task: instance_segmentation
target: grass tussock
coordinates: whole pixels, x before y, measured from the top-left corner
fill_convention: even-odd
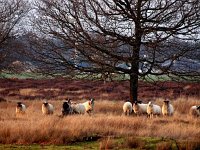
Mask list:
[[[62,101],[50,101],[55,107],[55,111],[53,115],[48,116],[42,115],[41,109],[42,101],[24,101],[27,107],[26,115],[16,116],[15,112],[16,101],[4,102],[0,102],[0,143],[5,144],[29,144],[33,143],[48,144],[57,144],[72,143],[78,141],[83,141],[87,139],[95,139],[98,137],[132,137],[136,136],[143,137],[159,137],[177,139],[200,139],[200,119],[191,117],[188,113],[189,107],[195,104],[199,104],[199,100],[193,99],[189,100],[179,99],[172,102],[175,108],[175,114],[171,117],[157,117],[150,119],[145,116],[137,116],[131,115],[129,117],[122,115],[122,108],[123,102],[121,101],[113,102],[115,101],[96,100],[95,103],[94,112],[90,117],[88,114],[82,115],[73,115],[60,118]],[[100,142],[100,149],[108,149],[116,145],[113,142],[112,138],[106,138]],[[126,142],[127,147],[132,148],[136,147],[139,148],[143,147],[144,143],[140,142],[133,138],[129,138]],[[161,143],[163,144],[156,146],[160,149],[164,149],[166,143]],[[198,146],[197,142],[192,145],[185,145],[186,148]]]
[[[166,142],[160,142],[162,143],[158,143],[156,146],[156,150],[171,150],[172,148],[172,143]]]
[[[193,140],[192,142],[184,141],[178,143],[177,145],[179,149],[184,150],[199,150],[200,148],[200,140]]]
[[[143,149],[145,146],[145,142],[137,138],[133,137],[128,137],[130,138],[127,138],[124,144],[124,148],[125,147],[132,149],[134,148],[135,149]]]
[[[106,137],[108,138],[103,138],[100,142],[99,149],[102,150],[114,149],[117,145],[111,137]]]

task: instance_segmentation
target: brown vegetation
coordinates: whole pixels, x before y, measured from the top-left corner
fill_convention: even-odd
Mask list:
[[[123,101],[118,101],[98,100],[96,101],[93,115],[73,115],[60,118],[62,101],[50,101],[55,107],[55,112],[53,115],[49,116],[42,115],[41,106],[42,108],[42,101],[37,100],[33,101],[23,101],[27,106],[27,111],[25,115],[19,116],[15,116],[15,111],[16,101],[1,102],[0,105],[0,143],[5,143],[28,144],[32,143],[49,144],[58,144],[69,143],[77,141],[82,141],[89,137],[95,138],[112,136],[113,137],[126,137],[130,136],[143,137],[158,137],[178,139],[194,139],[198,140],[200,137],[200,119],[191,117],[188,113],[190,106],[195,104],[199,104],[199,101],[195,99],[186,100],[182,98],[172,102],[175,108],[175,113],[173,117],[160,117],[149,119],[145,116],[133,116],[127,117],[122,115],[123,112],[122,107]],[[112,147],[112,140],[108,139],[101,142],[101,147]],[[127,142],[128,147],[134,147],[135,143]],[[159,99],[154,103],[161,104],[163,99]],[[185,113],[181,112],[185,109]],[[139,142],[140,146],[143,144]]]
[[[118,100],[125,100],[129,99],[129,81],[117,81],[109,82],[85,80],[69,80],[61,78],[59,79],[52,79],[38,80],[28,79],[24,80],[16,79],[0,79],[0,97],[6,99],[10,99],[35,100],[46,99],[57,100],[61,100],[68,97],[74,100],[79,100],[84,99],[90,97],[94,97],[95,99]],[[186,97],[200,97],[200,87],[199,83],[186,83],[164,82],[160,82],[152,83],[139,82],[139,99],[146,101],[150,100],[155,100],[158,98],[166,98],[175,99],[181,96]]]

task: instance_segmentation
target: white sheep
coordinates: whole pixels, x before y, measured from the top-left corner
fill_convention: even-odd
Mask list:
[[[46,115],[53,114],[54,110],[54,106],[51,104],[45,101],[42,105],[42,113]]]
[[[140,101],[136,101],[135,103],[134,101],[133,107],[134,113],[138,115],[143,114],[147,114],[147,104],[145,104]]]
[[[132,112],[133,109],[132,104],[131,102],[125,102],[123,105],[123,109],[124,115],[125,115],[129,116]]]
[[[161,107],[158,105],[153,104],[151,101],[150,101],[147,106],[147,111],[148,117],[153,118],[153,115],[157,115],[157,116],[161,114]]]
[[[16,114],[25,114],[26,108],[25,104],[23,104],[20,102],[18,102],[16,108]]]
[[[74,113],[83,114],[85,114],[87,112],[89,114],[91,114],[92,110],[93,112],[94,106],[94,100],[92,97],[92,99],[83,103],[76,104],[74,105],[72,104],[71,106]]]
[[[72,109],[72,112],[76,114],[85,114],[86,110],[84,105],[80,103],[81,104],[73,104],[71,105]]]
[[[174,112],[174,106],[173,108],[172,104],[170,104],[169,100],[165,100],[164,102],[163,100],[162,110],[162,114],[165,116],[172,116]]]
[[[194,117],[199,117],[200,115],[200,105],[198,106],[191,106],[190,111],[190,115],[192,115]]]

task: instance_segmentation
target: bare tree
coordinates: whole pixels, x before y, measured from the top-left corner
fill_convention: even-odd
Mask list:
[[[35,56],[45,64],[49,71],[58,70],[63,73],[65,73],[70,70],[78,70],[85,73],[120,74],[128,74],[130,77],[130,99],[132,102],[137,100],[138,82],[139,77],[145,78],[151,75],[167,75],[175,77],[193,78],[199,76],[200,70],[191,70],[187,63],[188,59],[182,59],[187,55],[199,52],[199,48],[196,43],[199,39],[198,35],[200,22],[200,0],[136,0],[87,0],[38,0],[35,5],[38,13],[34,24],[40,32],[38,41],[42,42],[44,38],[46,43],[46,48],[42,50],[35,47]],[[181,63],[182,67],[176,66]],[[50,48],[50,45],[55,46]]]
[[[25,16],[29,10],[27,3],[29,3],[25,0],[0,0],[0,71],[2,71],[4,69],[8,69],[8,65],[11,61],[12,62],[10,55],[12,55],[13,51],[13,46],[15,50],[16,46],[14,46],[11,44],[14,38],[21,34],[19,30],[19,26],[20,22]]]

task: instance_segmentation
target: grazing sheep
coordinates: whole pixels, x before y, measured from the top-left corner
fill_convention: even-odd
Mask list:
[[[190,109],[190,115],[192,115],[194,117],[199,117],[200,115],[200,105],[198,106],[192,106]]]
[[[86,110],[84,105],[80,103],[81,104],[77,104],[71,105],[72,109],[72,112],[76,114],[85,114]]]
[[[123,106],[123,110],[124,114],[125,115],[129,116],[132,112],[133,108],[131,102],[125,102]]]
[[[153,118],[153,115],[160,115],[161,113],[161,107],[157,105],[154,104],[150,101],[147,106],[147,113],[149,118]]]
[[[89,114],[91,114],[92,110],[93,112],[94,106],[94,98],[91,98],[89,101],[82,103],[85,107],[85,111]]]
[[[23,104],[20,102],[18,102],[16,108],[16,114],[25,114],[26,108],[25,104]]]
[[[136,101],[135,103],[134,101],[133,107],[134,113],[138,115],[143,114],[147,114],[147,104],[145,104],[140,101]]]
[[[65,116],[73,113],[71,112],[73,111],[71,105],[71,99],[67,99],[69,100],[64,101],[62,107],[62,115]]]
[[[42,105],[42,113],[46,115],[53,114],[54,110],[54,109],[53,105],[45,101]]]
[[[165,116],[172,116],[174,112],[174,108],[173,108],[172,104],[170,104],[169,100],[164,100],[166,101],[162,101],[164,102],[162,106],[162,114]]]
[[[83,103],[75,104],[70,105],[72,106],[73,113],[80,114],[85,114],[87,112],[89,114],[91,114],[92,110],[93,112],[94,106],[94,100],[92,97],[92,99]]]

